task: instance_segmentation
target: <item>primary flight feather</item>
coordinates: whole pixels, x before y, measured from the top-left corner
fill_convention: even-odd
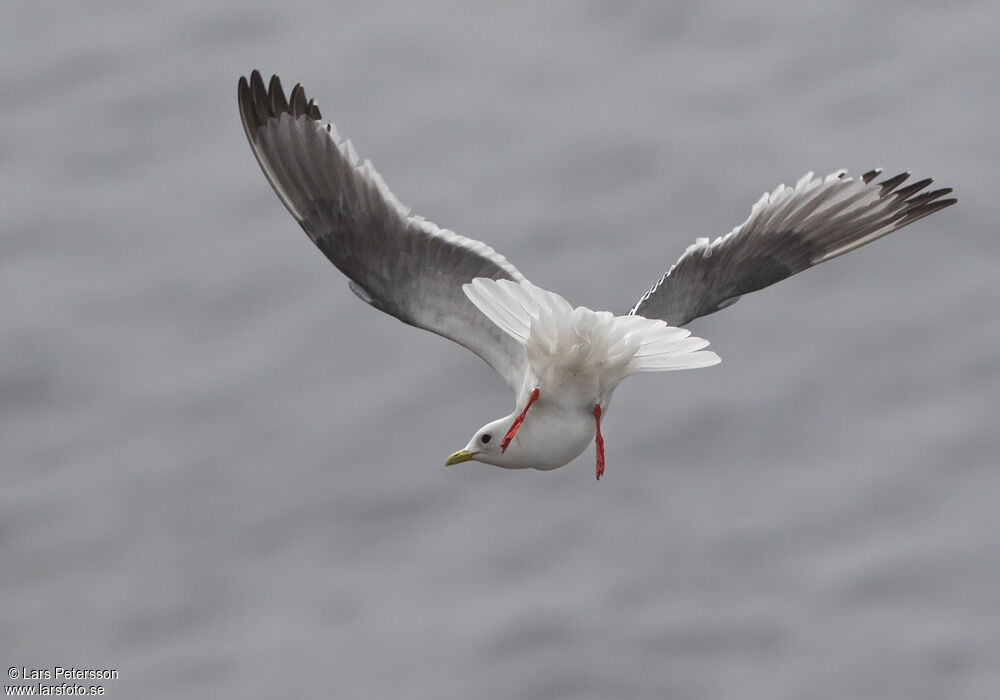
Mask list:
[[[398,201],[369,161],[360,162],[351,142],[340,137],[332,123],[323,123],[318,107],[297,84],[287,98],[276,75],[266,87],[258,71],[238,83],[239,112],[254,155],[275,192],[316,245],[350,279],[350,287],[363,301],[407,323],[453,340],[480,356],[501,375],[516,397],[513,413],[484,425],[446,464],[474,460],[502,467],[550,470],[566,464],[596,442],[596,478],[604,472],[604,441],[599,427],[617,384],[630,374],[707,367],[720,361],[707,342],[678,327],[735,303],[740,297],[854,249],[956,202],[948,189],[926,191],[930,178],[900,189],[908,173],[877,182],[881,170],[871,170],[855,181],[842,170],[819,179],[808,173],[792,187],[781,186],[759,198],[746,222],[713,241],[699,238],[625,316],[573,306],[557,294],[535,286],[491,246],[442,228],[416,215]]]

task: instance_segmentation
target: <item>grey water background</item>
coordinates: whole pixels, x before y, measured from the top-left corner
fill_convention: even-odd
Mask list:
[[[995,698],[1000,691],[1000,240],[995,212],[1000,140],[1000,13],[990,2],[799,2],[721,3],[5,3],[0,50],[0,663],[6,666],[117,668],[107,696],[126,698]],[[256,67],[302,83],[405,203],[439,224],[492,243],[535,282],[594,308],[627,309],[697,236],[718,236],[742,221],[761,192],[813,170],[907,169],[956,189],[960,205],[692,324],[724,359],[718,368],[631,379],[621,386],[605,425],[609,471],[595,484],[592,451],[553,473],[509,472],[481,465],[441,466],[478,426],[510,410],[511,398],[486,365],[460,348],[361,305],[276,200],[249,151],[236,114],[236,79]]]

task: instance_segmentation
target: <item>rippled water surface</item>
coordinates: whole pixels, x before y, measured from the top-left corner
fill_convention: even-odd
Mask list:
[[[1000,16],[992,3],[841,2],[775,3],[498,3],[486,9],[446,3],[8,3],[0,34],[0,478],[0,662],[6,666],[117,668],[109,698],[699,698],[836,699],[995,698],[1000,682],[1000,251],[996,215]],[[626,310],[696,236],[723,234],[743,219],[760,193],[809,170],[908,169],[956,189],[961,203],[881,242],[771,288],[693,326],[724,359],[717,368],[626,381],[605,424],[608,472],[595,484],[591,452],[555,473],[509,472],[472,464],[445,470],[442,459],[512,403],[499,378],[467,351],[366,308],[285,213],[258,170],[237,119],[235,79],[255,67],[303,83],[406,203],[443,226],[489,241],[537,283],[590,307]]]

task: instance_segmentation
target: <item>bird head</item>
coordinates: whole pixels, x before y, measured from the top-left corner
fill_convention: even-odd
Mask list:
[[[450,455],[445,462],[446,467],[469,461],[476,461],[491,465],[509,468],[521,468],[522,465],[518,463],[521,457],[521,450],[516,439],[508,445],[508,450],[503,450],[501,446],[504,437],[511,425],[514,416],[510,415],[496,420],[478,429],[464,448]]]

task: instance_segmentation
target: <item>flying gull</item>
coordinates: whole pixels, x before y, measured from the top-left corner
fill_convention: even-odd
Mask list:
[[[499,373],[516,397],[514,411],[479,428],[464,448],[447,457],[446,466],[472,460],[502,467],[550,470],[567,464],[596,442],[596,477],[601,478],[605,464],[601,422],[617,384],[631,374],[707,367],[720,361],[704,341],[679,326],[729,306],[745,295],[850,251],[956,202],[949,188],[926,191],[930,178],[902,187],[908,172],[877,182],[880,168],[853,179],[842,169],[820,179],[807,172],[792,188],[782,185],[758,199],[746,221],[717,239],[699,238],[624,316],[570,305],[562,296],[534,285],[489,245],[442,228],[412,213],[395,198],[368,159],[361,163],[351,141],[341,138],[332,123],[322,123],[319,109],[299,84],[286,96],[276,75],[266,87],[258,71],[238,81],[238,103],[244,129],[260,167],[285,206],[327,258],[348,277],[351,290],[366,303],[410,325],[437,333],[473,351]]]

